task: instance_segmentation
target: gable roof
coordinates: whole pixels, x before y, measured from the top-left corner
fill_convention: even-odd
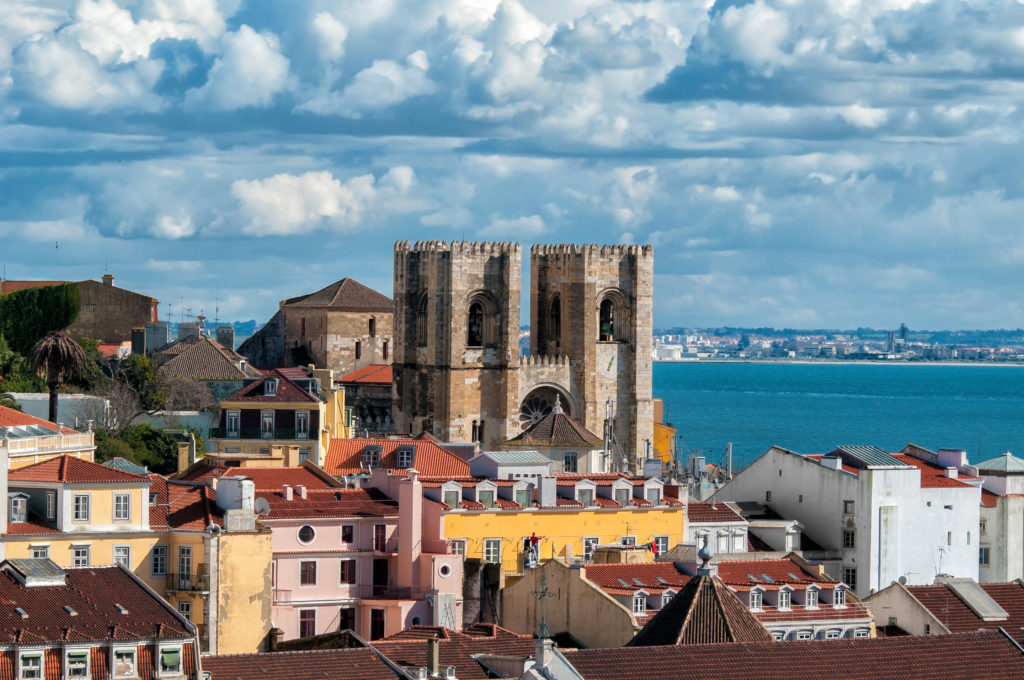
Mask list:
[[[593,447],[603,445],[603,440],[588,430],[581,424],[566,414],[557,406],[547,415],[522,433],[505,443],[512,446]]]
[[[745,522],[744,518],[727,503],[722,501],[710,502],[698,502],[692,501],[687,504],[687,518],[689,522],[702,523]]]
[[[917,467],[921,472],[920,484],[921,488],[976,488],[963,480],[964,478],[971,479],[966,475],[961,475],[957,478],[946,477],[945,468],[908,454],[894,453],[892,457],[908,466]]]
[[[204,672],[210,672],[212,680],[263,680],[267,678],[288,678],[292,680],[323,680],[327,678],[359,678],[363,680],[394,680],[398,675],[370,647],[305,651],[292,651],[227,655],[202,656],[201,662]]]
[[[56,434],[57,424],[5,406],[0,406],[0,427],[13,428],[26,428],[26,435],[33,436],[47,434],[42,432],[33,432],[31,428],[42,428]],[[78,431],[65,426],[61,433],[68,434],[76,433]],[[17,436],[12,430],[8,435]]]
[[[169,529],[204,531],[212,525],[223,526],[223,512],[216,504],[216,492],[203,484],[173,481],[152,472],[149,476],[151,481],[150,494],[156,494],[155,503],[151,503],[149,507],[150,528],[154,530]]]
[[[0,294],[6,294],[20,290],[31,288],[37,288],[62,285],[69,282],[65,281],[49,280],[30,281],[28,280],[0,280]]]
[[[247,478],[253,480],[256,491],[265,490],[272,491],[281,489],[283,485],[297,486],[301,485],[309,489],[326,489],[341,488],[342,484],[311,462],[306,461],[295,467],[242,467],[215,466],[199,462],[175,477],[180,481],[199,482],[213,477],[230,476]]]
[[[221,345],[211,338],[194,336],[174,343],[152,355],[155,362],[159,365],[157,371],[166,378],[176,378],[207,381],[224,381],[235,380],[240,381],[248,377],[254,377],[260,375],[257,370],[247,365],[245,370],[239,368],[239,361],[245,361],[245,357]]]
[[[975,466],[981,471],[1024,472],[1024,460],[1013,455],[1010,451],[1006,451],[1002,455],[994,457],[978,463]]]
[[[448,666],[455,666],[455,676],[461,680],[485,680],[490,677],[473,655],[486,654],[526,657],[533,655],[535,647],[532,635],[520,635],[494,625],[493,635],[481,635],[479,630],[470,634],[443,628],[443,636],[439,633],[439,665],[442,670]],[[427,646],[424,639],[415,632],[408,634],[404,631],[396,636],[372,642],[371,646],[397,665],[416,669],[426,666]],[[435,634],[438,629],[434,627],[425,627]]]
[[[374,364],[369,364],[335,380],[335,382],[342,383],[375,384],[386,384],[390,385],[393,381],[393,374],[392,365]]]
[[[953,633],[989,629],[1002,628],[1019,641],[1024,641],[1024,582],[1018,581],[998,583],[982,583],[976,584],[1006,612],[1008,618],[987,621],[978,616],[972,608],[958,596],[954,589],[946,583],[920,586],[906,586],[907,590],[932,614],[938,619]]]
[[[277,369],[273,369],[263,374],[259,379],[243,387],[223,400],[227,402],[260,402],[271,403],[306,402],[319,403],[320,399],[318,395],[313,394],[296,383],[284,373]],[[272,379],[278,379],[278,384],[274,395],[264,395],[266,381]]]
[[[646,624],[626,646],[639,646],[693,644],[731,642],[774,642],[772,635],[754,615],[721,580],[713,576],[698,575],[690,580],[682,590]]]
[[[563,652],[564,656],[586,680],[619,680],[625,676],[649,680],[819,680],[873,680],[910,677],[916,680],[944,680],[953,677],[963,680],[1007,680],[1020,677],[1024,655],[1016,644],[1002,633],[986,631],[962,634],[821,640],[807,642],[710,644],[580,650]]]
[[[150,481],[148,477],[131,473],[64,454],[44,461],[9,471],[8,476],[9,482],[16,486],[17,482],[95,483],[146,484]]]
[[[343,311],[364,312],[369,311],[394,313],[394,303],[392,299],[348,277],[346,277],[313,293],[288,299],[283,302],[281,306],[294,307],[316,307],[325,308],[331,311]]]
[[[593,564],[585,566],[585,577],[610,594],[631,594],[640,588],[651,594],[660,593],[669,588],[677,592],[690,581],[691,577],[677,568],[673,562],[655,562],[635,564]],[[630,585],[623,586],[619,579]]]
[[[424,476],[443,476],[470,477],[469,463],[443,448],[433,441],[425,439],[385,439],[366,438],[362,439],[331,439],[324,467],[327,473],[335,476],[352,475],[369,472],[362,466],[363,454],[367,446],[381,446],[380,467],[384,469],[401,470],[397,465],[396,449],[402,446],[410,446],[414,448],[413,467]]]
[[[285,499],[282,491],[261,490],[256,492],[256,496],[268,500],[271,512],[264,518],[269,520],[302,518],[307,519],[344,518],[351,517],[398,517],[398,503],[376,489],[306,489],[306,499],[294,493],[292,500]]]

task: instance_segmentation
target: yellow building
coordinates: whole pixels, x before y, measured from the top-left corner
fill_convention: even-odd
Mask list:
[[[7,500],[0,515],[4,536],[0,544],[0,559],[48,557],[65,569],[123,564],[197,625],[204,648],[221,654],[260,651],[270,627],[271,551],[269,531],[256,529],[251,481],[237,478],[222,486],[221,498],[207,485],[168,481],[158,475],[139,475],[65,455],[31,465],[0,474]]]
[[[349,438],[351,415],[345,405],[344,389],[334,384],[333,371],[299,367],[273,370],[250,382],[220,403],[220,425],[210,430],[208,450],[205,455],[210,463],[238,467],[295,466],[307,460],[323,467],[331,439]]]
[[[654,409],[654,438],[653,445],[654,455],[658,458],[662,460],[665,466],[671,466],[675,452],[674,443],[674,438],[677,430],[669,424],[664,422],[664,408],[662,399],[653,399]]]
[[[27,414],[7,407],[0,406],[0,453],[12,468],[22,467],[63,455],[68,455],[92,461],[95,449],[94,436],[92,431],[80,432]]]

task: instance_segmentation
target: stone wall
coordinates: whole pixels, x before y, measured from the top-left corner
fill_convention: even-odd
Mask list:
[[[297,307],[282,306],[285,354],[284,365],[302,365],[312,362],[317,366],[334,370],[339,377],[370,364],[390,364],[394,349],[393,330],[393,314],[382,312],[354,312],[336,311],[325,308]]]
[[[81,307],[75,322],[66,330],[73,338],[80,340],[86,337],[113,343],[117,343],[131,340],[132,327],[142,326],[157,320],[157,300],[151,297],[113,286],[113,275],[104,275],[102,283],[91,280],[82,281],[76,283],[81,299]]]
[[[284,329],[284,316],[279,309],[265,325],[252,336],[244,341],[238,348],[238,353],[246,357],[251,365],[265,367],[283,366],[285,338]]]

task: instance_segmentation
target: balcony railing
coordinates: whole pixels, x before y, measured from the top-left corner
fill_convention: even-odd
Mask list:
[[[172,591],[205,592],[209,591],[210,586],[209,575],[183,574],[177,574],[169,573],[167,576],[167,590]]]
[[[245,428],[231,429],[219,427],[208,429],[208,439],[262,439],[285,440],[310,440],[310,434],[308,430],[298,430],[294,428],[276,427],[271,431],[264,431],[260,428]]]
[[[430,592],[430,588],[420,587],[386,586],[380,585],[364,585],[358,586],[359,597],[369,599],[393,599],[400,600],[423,599],[426,593]]]

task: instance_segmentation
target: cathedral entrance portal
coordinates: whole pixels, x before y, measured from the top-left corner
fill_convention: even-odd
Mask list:
[[[519,412],[520,431],[525,431],[551,413],[557,401],[565,414],[572,418],[571,407],[567,398],[560,390],[549,386],[542,386],[531,391],[520,405]]]

